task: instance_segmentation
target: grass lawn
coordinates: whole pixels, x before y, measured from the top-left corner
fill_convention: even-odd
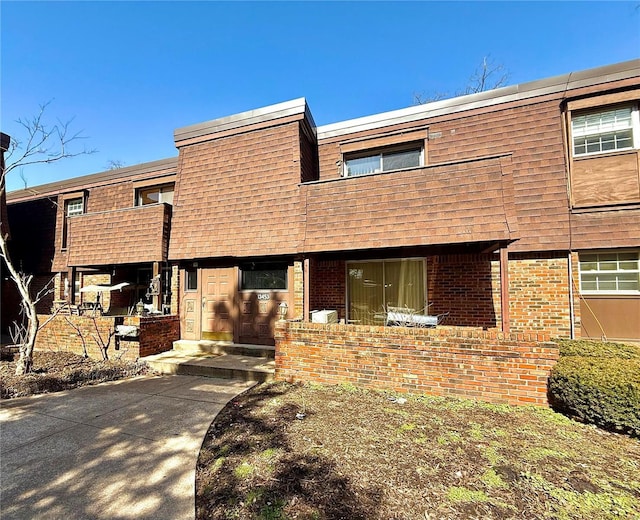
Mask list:
[[[575,422],[549,409],[486,404],[461,399],[407,396],[404,403],[395,394],[358,390],[349,386],[327,387],[276,383],[260,385],[233,400],[218,416],[208,432],[200,454],[196,478],[196,511],[198,519],[434,519],[640,519],[640,441]]]

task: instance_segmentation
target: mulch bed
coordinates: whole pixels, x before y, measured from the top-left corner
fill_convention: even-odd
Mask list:
[[[101,361],[66,352],[34,351],[32,372],[24,376],[15,376],[17,354],[5,357],[0,362],[0,395],[2,399],[21,397],[36,394],[60,391],[103,382],[141,375],[147,373],[149,369],[145,364],[115,360]]]

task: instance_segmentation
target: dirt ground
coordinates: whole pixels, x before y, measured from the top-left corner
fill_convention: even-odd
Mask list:
[[[196,510],[198,519],[467,519],[640,519],[640,441],[578,423],[548,409],[479,403],[459,399],[410,396],[359,390],[351,386],[328,387],[278,383],[260,385],[233,400],[214,420],[200,452],[196,480]]]
[[[124,378],[147,373],[148,369],[144,364],[120,361],[98,361],[70,353],[42,351],[35,351],[33,359],[33,372],[25,376],[15,376],[17,354],[5,357],[0,362],[0,394],[2,399],[66,390],[86,385]]]
[[[467,400],[403,395],[361,390],[349,385],[327,386],[276,383],[259,385],[230,402],[210,427],[200,452],[196,477],[196,511],[198,519],[346,519],[418,519],[422,520],[471,519],[625,519],[640,520],[640,440],[577,423],[549,409],[479,403]],[[55,391],[146,373],[145,365],[115,361],[97,361],[66,353],[35,352],[33,374],[16,378],[14,361],[0,361],[0,386],[3,398]]]

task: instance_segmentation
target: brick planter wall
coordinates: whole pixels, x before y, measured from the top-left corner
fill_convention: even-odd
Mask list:
[[[134,361],[141,357],[173,349],[173,341],[179,340],[179,317],[174,315],[168,316],[141,317],[135,316],[101,316],[94,319],[87,316],[69,316],[57,315],[41,328],[36,339],[36,350],[48,350],[73,353],[83,355],[83,349],[82,338],[69,322],[77,327],[84,338],[88,355],[94,359],[103,359],[98,343],[95,339],[99,335],[106,343],[116,324],[133,325],[139,327],[140,331],[139,337],[132,340],[112,337],[107,352],[110,359],[121,359]],[[49,319],[51,315],[38,315],[41,326]]]
[[[127,319],[138,320],[140,329],[139,346],[139,357],[143,357],[154,354],[167,351],[173,349],[173,342],[180,339],[180,323],[179,316],[175,315],[165,315],[163,316],[135,317],[125,318],[125,324],[127,324]]]
[[[547,378],[552,367],[558,359],[558,348],[546,334],[526,333],[506,335],[502,333],[455,328],[423,329],[345,325],[331,325],[300,322],[279,322],[276,326],[276,380],[309,381],[328,384],[351,383],[364,387],[415,393],[472,398],[492,402],[519,404],[547,405]]]

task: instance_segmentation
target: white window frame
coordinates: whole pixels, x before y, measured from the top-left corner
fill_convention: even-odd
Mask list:
[[[84,214],[84,201],[82,197],[77,198],[69,199],[65,201],[66,209],[66,216],[68,217],[80,215]]]
[[[634,273],[640,278],[640,250],[625,250],[605,251],[586,251],[579,254],[579,270],[580,290],[581,294],[588,295],[640,295],[640,285],[638,290],[616,289],[583,289],[584,284],[583,275],[588,274],[597,276],[601,274],[612,275]],[[619,254],[635,253],[636,257],[635,261],[636,265],[635,269],[619,268],[620,261]],[[606,255],[610,256],[616,254],[617,269],[600,269],[600,262],[605,262],[605,260],[600,260],[600,255]],[[584,255],[596,256],[597,269],[583,270],[582,264],[587,262],[583,258]],[[623,260],[623,262],[630,262],[633,260]],[[620,282],[616,277],[616,283]],[[599,279],[596,278],[596,284]]]
[[[627,104],[602,106],[596,108],[573,111],[571,115],[571,148],[573,157],[578,158],[596,156],[631,150],[640,148],[640,117],[637,103],[632,104],[626,103]],[[616,130],[624,130],[624,128],[612,128],[589,132],[576,132],[574,125],[576,119],[581,117],[615,111],[621,109],[631,109],[631,119],[629,128],[632,133],[632,142],[631,146],[609,150],[601,150],[593,152],[576,153],[576,144],[575,139],[578,137],[594,137],[614,132]]]
[[[397,146],[391,146],[379,149],[345,153],[343,157],[343,177],[359,177],[394,171],[400,171],[423,167],[424,165],[424,143],[411,143]],[[384,169],[384,155],[387,155],[402,152],[416,151],[420,150],[419,164],[408,168],[394,169]],[[373,172],[359,175],[355,174],[349,175],[347,163],[351,160],[355,159],[372,158],[378,157],[380,161],[380,169]]]
[[[136,205],[139,206],[149,205],[162,203],[173,204],[173,198],[175,190],[175,183],[166,183],[168,184],[155,185],[140,187],[136,189]],[[142,192],[145,191],[154,191],[154,190],[158,192],[158,202],[154,203],[144,204],[142,202]],[[171,201],[165,200],[164,199],[163,195],[167,193],[171,193]]]

